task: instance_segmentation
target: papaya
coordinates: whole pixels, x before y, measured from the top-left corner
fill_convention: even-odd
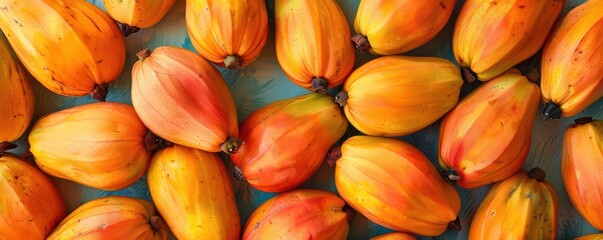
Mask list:
[[[510,177],[494,184],[490,189],[482,201],[473,218],[469,232],[469,240],[494,239],[546,239],[551,240],[556,239],[558,216],[558,198],[554,188],[544,180],[546,174],[541,168],[534,168],[530,172],[520,169]]]
[[[341,157],[335,161],[335,171],[334,178],[336,187],[339,194],[351,207],[370,220],[380,225],[393,230],[427,236],[436,236],[442,234],[448,229],[460,230],[460,223],[457,216],[461,207],[460,197],[453,186],[444,180],[438,171],[422,152],[414,146],[399,139],[359,135],[348,138],[340,147]]]
[[[46,240],[77,239],[121,239],[144,240],[168,240],[168,228],[162,218],[156,214],[153,204],[146,200],[123,196],[109,196],[95,199],[85,203],[77,208],[64,219],[60,223],[52,232]]]
[[[516,69],[513,68],[480,86],[463,99],[445,116],[440,125],[439,140],[439,161],[443,169],[450,170],[448,176],[460,186],[466,188],[474,188],[502,180],[512,175],[522,166],[526,159],[531,145],[533,125],[540,100],[540,91],[537,85],[529,80]]]
[[[32,76],[50,91],[65,96],[83,96],[88,94],[100,101],[104,101],[108,91],[108,84],[114,81],[122,71],[125,63],[126,50],[124,37],[113,19],[101,9],[85,0],[1,0],[2,12],[0,16],[0,28],[17,56]]]
[[[152,146],[147,144],[148,130],[130,105],[114,102],[98,102],[73,107],[45,115],[34,124],[28,137],[31,152],[39,168],[48,174],[56,177],[66,179],[87,186],[104,190],[116,190],[125,188],[133,184],[144,174],[150,158]]]
[[[562,180],[570,201],[578,212],[582,215],[587,222],[598,230],[603,230],[603,216],[600,214],[603,210],[603,176],[600,175],[600,169],[603,169],[603,120],[594,120],[590,117],[576,119],[574,124],[568,125],[564,131],[561,158],[561,172]]]
[[[22,66],[17,58],[12,54],[10,46],[4,39],[0,39],[0,116],[0,154],[9,149],[17,147],[13,142],[20,138],[30,126],[34,111],[34,94],[25,69]]]
[[[149,167],[147,180],[149,191],[159,212],[177,239],[215,239],[234,240],[240,238],[241,228],[238,212],[230,179],[225,166],[217,154],[178,145],[173,145],[159,150],[154,154]]]
[[[383,56],[365,63],[353,71],[343,85],[343,90],[336,96],[336,100],[343,108],[347,118],[354,127],[366,135],[391,137],[407,135],[418,131],[433,123],[445,114],[457,104],[463,80],[461,73],[458,67],[446,59],[433,57]]]
[[[237,137],[238,133],[238,122],[235,104],[227,84],[218,70],[199,55],[187,49],[171,46],[162,46],[153,50],[145,49],[138,53],[139,60],[134,65],[132,71],[132,84],[131,91],[133,107],[144,124],[156,135],[172,143],[211,152],[217,152],[236,153],[238,148],[242,143]]]
[[[148,28],[157,24],[168,12],[177,0],[138,0],[134,1],[112,0],[103,0],[104,7],[109,15],[114,19],[121,24],[121,30],[125,37],[140,30],[142,28]]]
[[[281,193],[274,197],[269,199],[256,208],[246,222],[242,240],[261,239],[277,239],[300,240],[312,239],[321,240],[346,240],[349,230],[348,213],[345,207],[345,201],[333,193],[322,190],[306,189],[296,189],[287,192]]]
[[[192,44],[199,54],[209,61],[219,66],[229,69],[237,69],[248,65],[258,57],[262,51],[268,39],[268,17],[265,2],[264,0],[230,1],[189,0],[186,3],[186,16],[185,18],[187,30]]]
[[[314,172],[319,168],[331,146],[337,142],[346,131],[348,123],[332,96],[328,94],[310,93],[277,101],[262,107],[250,114],[240,125],[240,137],[245,143],[239,150],[237,154],[231,155],[232,162],[240,169],[243,176],[252,187],[267,192],[283,192],[297,187],[309,179]]]
[[[41,240],[46,239],[51,232],[67,214],[63,198],[54,184],[51,179],[37,168],[21,159],[17,156],[9,153],[0,154],[0,195],[0,238],[6,240],[17,240],[24,239]]]
[[[328,89],[333,88],[342,84],[354,67],[355,57],[354,46],[350,40],[351,32],[345,15],[335,0],[275,0],[275,43],[277,59],[286,76],[294,83],[299,86],[318,93],[325,93]]]

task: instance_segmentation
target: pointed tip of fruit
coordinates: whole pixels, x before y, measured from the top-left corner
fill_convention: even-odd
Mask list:
[[[104,84],[99,84],[95,85],[94,89],[90,92],[90,94],[92,97],[94,99],[100,102],[105,102],[106,98],[106,97],[108,94],[109,89],[109,85],[106,83],[102,83]]]
[[[544,121],[545,120],[546,121],[553,119],[557,119],[561,117],[561,110],[559,106],[555,104],[548,102],[544,105],[542,112]]]
[[[242,67],[243,60],[240,56],[236,55],[228,55],[224,60],[224,66],[228,69],[236,70]]]
[[[531,178],[533,178],[540,182],[544,181],[546,175],[545,171],[540,168],[536,167],[529,171],[528,176]]]
[[[370,48],[370,44],[367,38],[364,36],[360,34],[354,35],[356,36],[351,37],[351,41],[354,42],[356,50],[362,54],[366,53]]]

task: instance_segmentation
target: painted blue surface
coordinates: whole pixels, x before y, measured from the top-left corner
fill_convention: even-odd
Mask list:
[[[561,182],[560,163],[560,153],[563,130],[575,119],[584,116],[592,116],[599,119],[603,118],[603,100],[599,100],[578,116],[545,122],[539,118],[534,123],[534,134],[530,153],[523,168],[528,170],[537,166],[548,172],[546,180],[555,186],[560,200],[558,239],[568,239],[597,231],[585,221],[570,204]],[[239,121],[243,119],[256,109],[274,101],[303,94],[309,92],[290,82],[283,73],[276,59],[274,44],[273,26],[273,16],[274,0],[267,0],[271,30],[268,42],[260,57],[249,66],[235,71],[220,69],[229,85],[237,105]],[[131,66],[137,60],[136,53],[145,48],[154,48],[165,45],[179,46],[194,50],[187,35],[184,18],[184,0],[179,0],[170,12],[158,25],[131,35],[127,39],[127,63],[120,77],[112,83],[107,100],[131,104],[130,93]],[[135,185],[119,191],[109,192],[80,186],[65,180],[55,179],[65,197],[70,210],[92,199],[109,195],[128,195],[151,200],[146,183],[146,177],[142,177]],[[36,97],[36,108],[34,121],[42,115],[77,105],[94,102],[89,96],[76,98],[59,96],[45,89],[37,81],[32,81]],[[462,198],[462,208],[459,214],[464,229],[459,232],[448,232],[433,239],[466,239],[472,216],[490,186],[474,189],[457,189]],[[463,1],[457,3],[453,16],[446,27],[437,37],[427,44],[406,55],[438,56],[453,60],[451,46],[452,25]],[[243,223],[257,206],[274,195],[256,190],[243,181],[233,180],[234,188],[241,217]],[[437,165],[437,153],[438,121],[420,132],[400,138],[418,147]],[[367,239],[375,235],[392,231],[375,224],[360,215],[350,222],[350,239]],[[303,187],[323,189],[336,192],[332,177],[334,170],[325,163]],[[351,28],[359,0],[337,0],[346,15]],[[368,54],[357,56],[356,67],[376,57]],[[564,13],[584,0],[568,0]],[[18,153],[22,152],[27,144],[25,136],[18,141],[22,147],[14,151]],[[87,0],[104,9],[101,0]],[[464,88],[464,93],[468,92],[473,86]],[[232,163],[225,161],[231,171]],[[432,238],[418,237],[422,240]]]

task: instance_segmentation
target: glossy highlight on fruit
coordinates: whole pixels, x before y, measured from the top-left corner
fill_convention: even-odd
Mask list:
[[[368,62],[353,71],[343,86],[343,91],[336,96],[338,104],[343,107],[345,115],[352,125],[364,134],[376,136],[386,136],[390,137],[407,135],[420,130],[436,121],[445,114],[457,104],[463,80],[459,68],[451,62],[443,58],[431,57],[383,56]]]
[[[354,28],[357,33],[352,39],[356,45],[356,49],[363,53],[369,52],[380,55],[388,55],[401,54],[414,49],[430,41],[444,28],[454,9],[457,0],[443,0],[439,1],[431,0],[424,1],[404,0],[361,0],[355,17]]]
[[[249,184],[257,189],[268,192],[282,192],[295,188],[310,178],[313,173],[318,169],[325,158],[329,148],[341,138],[347,129],[348,123],[332,96],[328,94],[311,93],[277,101],[258,109],[247,117],[240,125],[240,137],[245,143],[237,154],[231,155],[232,160],[241,170],[243,175]]]
[[[148,175],[148,187],[154,203],[173,234],[180,240],[213,239],[235,240],[240,238],[241,226],[232,186],[224,164],[217,154],[177,145],[161,149],[155,153],[149,166]]]
[[[440,125],[439,148],[439,160],[443,168],[453,170],[459,179],[454,179],[459,186],[466,188],[475,188],[507,178],[516,172],[526,160],[531,145],[533,125],[540,99],[540,91],[537,84],[531,82],[517,70],[513,68],[505,73],[481,85],[462,100],[445,116]]]
[[[0,238],[5,239],[45,239],[55,227],[66,215],[65,205],[62,197],[50,178],[34,166],[26,162],[15,155],[8,153],[0,154],[0,197]]]
[[[603,216],[600,214],[603,210],[603,176],[601,176],[601,170],[603,167],[603,121],[586,117],[584,118],[576,119],[574,124],[569,125],[565,130],[563,141],[561,157],[561,174],[564,186],[571,202],[576,209],[585,219],[591,225],[597,229],[603,230]]]
[[[153,204],[146,200],[122,196],[109,196],[95,199],[81,205],[65,218],[61,222],[53,231],[47,240],[77,239],[121,239],[144,240],[168,240],[168,229],[164,221],[155,212]]]
[[[341,156],[335,163],[335,183],[338,193],[350,206],[373,222],[393,230],[411,233],[426,236],[436,236],[442,234],[448,228],[460,230],[457,215],[461,206],[460,198],[454,187],[443,179],[438,171],[420,150],[410,144],[398,139],[360,135],[351,137],[344,141],[341,147]]]
[[[459,64],[475,73],[479,80],[487,81],[501,74],[521,62],[529,58],[537,52],[545,42],[548,34],[564,7],[566,0],[508,0],[504,1],[496,0],[491,1],[477,0],[466,0],[458,16],[454,29],[452,41],[452,46],[455,58]]]
[[[261,53],[266,43],[268,36],[268,18],[265,0],[228,1],[224,0],[217,1],[207,0],[186,0],[186,25],[193,47],[206,59],[220,66],[230,69],[237,69],[246,66],[255,60]]]
[[[131,106],[122,103],[112,102],[98,102],[73,107],[49,114],[41,118],[34,124],[28,137],[31,151],[39,168],[50,175],[76,182],[83,185],[104,190],[116,190],[126,188],[138,180],[145,172],[151,153],[144,143],[148,131]]]
[[[104,101],[108,90],[108,85],[118,77],[124,67],[126,51],[124,37],[113,19],[102,10],[87,1],[79,0],[0,0],[0,28],[6,37],[12,48],[30,74],[50,91],[66,96],[83,96],[89,94],[100,101]]]
[[[318,93],[325,93],[329,89],[341,85],[353,68],[355,60],[355,50],[350,40],[351,34],[346,17],[335,0],[275,0],[275,42],[277,59],[288,79],[299,86]]]
[[[597,0],[589,0],[574,8],[564,17],[556,31],[554,31],[550,39],[544,47],[541,66],[542,78],[541,83],[542,97],[545,104],[543,114],[546,119],[575,116],[603,96],[603,41],[600,41],[603,37],[603,1]]]
[[[238,134],[238,122],[235,104],[229,89],[220,72],[212,65],[199,55],[187,49],[171,46],[162,46],[151,51],[146,49],[138,53],[139,60],[134,65],[132,71],[132,86],[131,90],[133,106],[142,121],[152,132],[164,139],[173,143],[210,152],[218,152],[223,151],[230,154],[235,153],[242,142],[236,138]]]
[[[305,189],[298,189],[282,193],[266,201],[256,208],[249,218],[245,226],[242,240],[263,239],[276,239],[299,240],[313,239],[320,240],[344,240],[348,237],[349,226],[347,220],[348,214],[344,208],[345,202],[341,198],[334,194],[323,190]]]
[[[558,210],[558,198],[554,188],[544,180],[545,174],[543,170],[539,168],[535,168],[528,172],[522,169],[510,177],[502,181],[495,183],[484,198],[473,218],[469,232],[469,240],[494,239],[546,239],[551,240],[556,239],[557,232]]]

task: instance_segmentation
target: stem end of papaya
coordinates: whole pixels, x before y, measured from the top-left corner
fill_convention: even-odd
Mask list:
[[[241,67],[242,67],[243,60],[240,56],[236,55],[228,55],[224,60],[224,64],[227,69],[230,69],[235,70],[240,68]]]
[[[544,105],[542,112],[544,120],[547,121],[553,119],[557,119],[561,117],[561,110],[559,106],[555,104],[548,102]]]
[[[364,36],[360,34],[354,35],[356,36],[351,37],[351,40],[355,45],[356,50],[360,52],[362,54],[366,53],[370,48],[370,44],[367,38]]]
[[[317,93],[326,94],[328,85],[328,81],[324,78],[320,77],[315,77],[312,81],[312,87],[314,92]]]
[[[456,231],[460,231],[462,230],[462,226],[459,218],[457,217],[454,221],[450,222],[449,223],[447,229],[449,230]]]
[[[459,174],[453,169],[447,169],[443,171],[441,173],[444,179],[454,185],[456,185],[457,181],[459,181],[461,178]]]
[[[236,154],[241,146],[244,144],[243,140],[240,139],[235,137],[229,137],[220,147],[222,151],[228,154]]]
[[[130,35],[139,31],[140,29],[140,28],[133,26],[131,26],[127,24],[121,24],[121,30],[124,36],[124,37],[128,37]]]
[[[327,158],[326,159],[327,163],[330,167],[334,167],[336,165],[336,161],[342,156],[341,149],[341,145],[338,143],[337,143],[330,148],[327,154]]]
[[[461,75],[463,80],[466,84],[470,84],[474,82],[478,78],[476,73],[469,69],[464,67],[461,67]]]
[[[105,102],[106,98],[106,97],[108,94],[109,89],[109,85],[106,83],[102,83],[104,84],[99,84],[95,85],[95,87],[90,93],[91,96],[96,100],[100,102]]]
[[[140,61],[141,61],[145,59],[150,56],[152,52],[151,51],[149,48],[146,48],[140,51],[136,54]]]
[[[348,95],[347,92],[343,91],[340,91],[335,97],[335,102],[341,107],[345,106],[346,103],[348,99]]]
[[[531,178],[533,178],[540,182],[544,181],[546,175],[545,171],[540,168],[536,167],[529,171],[528,176]]]
[[[164,220],[161,217],[157,216],[151,216],[150,220],[150,224],[154,232],[156,232],[160,233],[161,236],[160,239],[167,239],[168,237],[168,227]]]
[[[357,215],[356,211],[353,208],[346,204],[342,209],[346,214],[346,219],[348,222],[355,218]]]

